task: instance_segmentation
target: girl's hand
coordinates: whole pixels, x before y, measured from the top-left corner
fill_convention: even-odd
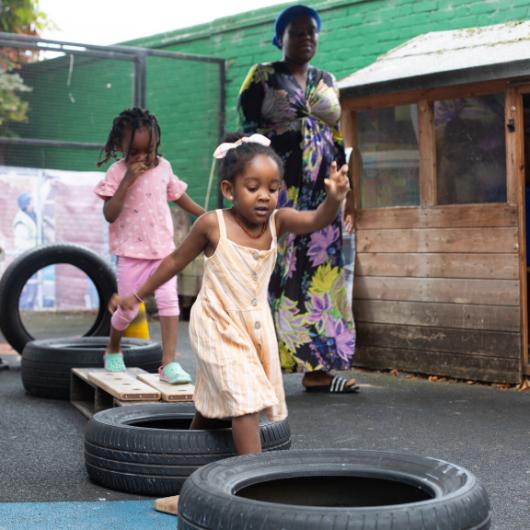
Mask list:
[[[124,179],[130,187],[134,183],[139,176],[149,169],[149,168],[144,161],[139,161],[137,162],[133,162],[127,165],[127,170]]]
[[[122,297],[117,294],[113,294],[109,302],[108,307],[109,312],[114,313],[120,306],[124,310],[133,310],[138,303],[137,299],[133,294],[126,297]]]
[[[343,165],[338,171],[336,162],[335,161],[331,163],[330,177],[324,180],[328,196],[329,196],[339,202],[345,198],[350,188],[348,176],[348,165]]]

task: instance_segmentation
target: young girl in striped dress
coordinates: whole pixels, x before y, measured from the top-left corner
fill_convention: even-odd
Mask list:
[[[222,160],[220,170],[222,194],[232,204],[232,208],[206,213],[200,217],[181,246],[164,259],[152,276],[132,295],[125,297],[114,295],[108,308],[113,311],[118,307],[129,309],[180,271],[201,252],[205,253],[205,267],[201,290],[191,312],[190,338],[197,355],[196,385],[194,397],[196,412],[191,429],[216,428],[218,419],[231,418],[235,449],[240,454],[260,452],[259,417],[262,411],[275,422],[287,416],[277,342],[267,296],[269,279],[275,264],[277,237],[286,232],[301,234],[313,232],[330,224],[338,214],[339,207],[349,188],[346,165],[338,171],[335,163],[326,182],[327,198],[316,210],[300,211],[288,208],[276,209],[282,174],[282,161],[269,146],[270,141],[262,135],[255,134],[230,143],[222,143],[213,155]]]

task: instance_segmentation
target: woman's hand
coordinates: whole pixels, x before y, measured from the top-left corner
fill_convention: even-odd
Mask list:
[[[110,313],[114,313],[119,307],[124,310],[133,310],[139,302],[137,298],[133,295],[125,296],[127,297],[122,297],[117,294],[113,294],[110,300],[108,305],[108,309]]]
[[[338,171],[336,162],[334,161],[331,165],[329,178],[324,180],[328,196],[339,202],[343,200],[350,189],[348,174],[348,165],[343,165]]]

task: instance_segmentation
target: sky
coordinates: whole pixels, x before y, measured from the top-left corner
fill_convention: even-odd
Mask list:
[[[40,35],[45,38],[89,44],[107,45],[208,22],[214,19],[277,4],[286,3],[286,0],[87,0],[39,0],[39,7],[58,28],[44,30]]]

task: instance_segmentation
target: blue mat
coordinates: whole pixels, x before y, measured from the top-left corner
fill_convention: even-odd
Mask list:
[[[173,530],[177,529],[177,517],[155,511],[153,506],[154,500],[145,501],[112,501],[90,502],[74,502],[0,503],[0,530],[86,530]]]

